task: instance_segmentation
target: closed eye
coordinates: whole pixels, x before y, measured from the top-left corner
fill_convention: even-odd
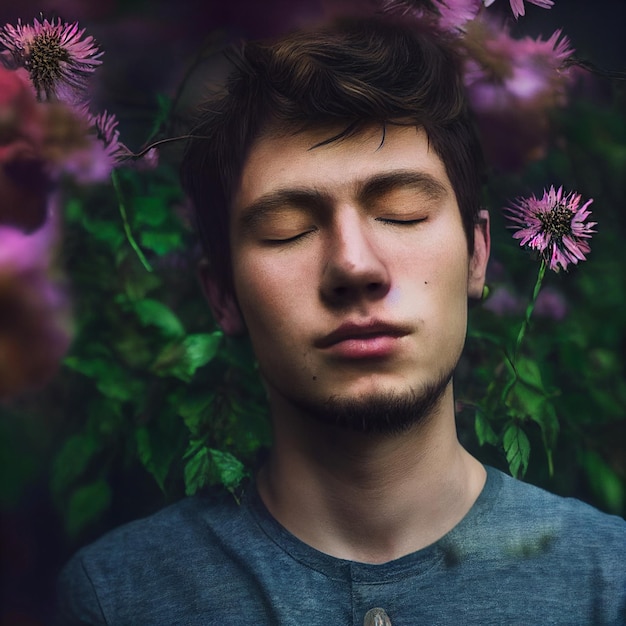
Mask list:
[[[375,219],[385,224],[398,225],[405,226],[412,225],[423,222],[427,218],[422,218],[406,220],[403,220],[379,217]]]
[[[312,233],[316,232],[317,228],[314,228],[297,234],[289,237],[268,237],[264,239],[264,242],[270,245],[276,245],[287,244],[295,242],[301,240]]]

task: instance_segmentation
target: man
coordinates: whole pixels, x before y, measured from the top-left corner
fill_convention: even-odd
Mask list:
[[[226,95],[208,104],[183,162],[183,181],[195,205],[209,260],[203,279],[214,314],[226,334],[249,334],[268,393],[274,431],[273,450],[241,503],[202,496],[185,500],[150,518],[123,527],[77,554],[62,578],[61,606],[65,623],[122,624],[394,624],[621,624],[626,617],[625,524],[578,502],[558,498],[485,467],[460,447],[455,431],[452,375],[466,336],[467,299],[481,296],[489,250],[488,217],[478,206],[482,174],[480,148],[469,119],[455,55],[431,35],[387,18],[349,22],[290,36],[274,44],[249,44],[236,59]]]

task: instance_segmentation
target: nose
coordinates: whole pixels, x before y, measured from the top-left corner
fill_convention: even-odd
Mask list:
[[[330,232],[326,245],[326,256],[321,283],[322,299],[331,306],[344,306],[362,301],[371,301],[383,298],[390,290],[390,277],[383,251],[377,247],[372,230],[366,219],[354,212],[336,220]]]

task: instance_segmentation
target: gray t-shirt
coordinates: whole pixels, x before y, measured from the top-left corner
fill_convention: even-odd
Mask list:
[[[618,517],[608,516],[576,500],[560,498],[489,468],[485,488],[465,518],[439,541],[415,553],[378,566],[333,558],[308,546],[289,533],[272,518],[252,487],[240,506],[231,499],[202,496],[188,498],[148,518],[121,527],[76,554],[60,578],[60,624],[154,625],[154,624],[242,626],[262,625],[327,626],[363,625],[365,613],[374,607],[383,607],[394,626],[440,625],[539,625],[626,624],[626,523]]]

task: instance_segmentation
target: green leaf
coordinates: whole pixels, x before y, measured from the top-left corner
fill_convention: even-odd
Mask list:
[[[122,274],[121,279],[123,283],[125,293],[129,301],[137,301],[145,298],[148,293],[158,288],[162,283],[161,278],[154,273],[145,271],[145,268],[138,263],[136,265],[128,262],[127,257],[127,248],[121,249],[121,258],[118,262],[124,265],[120,271]],[[133,260],[137,258],[133,251]]]
[[[186,495],[192,495],[205,486],[220,484],[230,491],[234,491],[246,474],[245,466],[230,453],[206,447],[201,441],[193,440],[184,456],[188,459],[184,472]]]
[[[533,360],[526,358],[518,358],[516,365],[516,369],[519,376],[522,380],[530,386],[532,386],[539,390],[543,390],[543,383],[540,369],[537,363]]]
[[[107,363],[104,359],[98,358],[82,358],[79,356],[69,356],[64,359],[64,364],[68,367],[82,374],[92,378],[97,378],[102,375],[103,375],[107,368]]]
[[[196,437],[199,433],[199,428],[214,401],[215,394],[211,392],[200,397],[186,398],[178,405],[177,409],[179,414],[183,419],[192,436]]]
[[[216,332],[189,335],[184,342],[186,350],[186,358],[188,365],[190,374],[194,373],[196,369],[206,364],[213,359],[216,354],[223,336],[222,331],[214,331]]]
[[[97,438],[90,434],[82,433],[71,436],[65,443],[54,459],[50,484],[52,492],[57,497],[66,492],[70,486],[80,478],[94,456],[100,449],[100,444]]]
[[[149,136],[149,141],[158,133],[162,126],[167,120],[170,114],[172,105],[172,100],[168,97],[162,94],[157,94],[156,97],[157,98],[158,110],[154,120],[153,126]]]
[[[481,410],[476,410],[475,417],[475,430],[479,444],[482,446],[486,443],[497,446],[498,438],[486,417]]]
[[[626,489],[621,479],[607,464],[600,455],[593,451],[587,451],[582,454],[582,464],[585,470],[590,485],[595,494],[600,497],[608,510],[617,515],[623,515],[624,507],[626,503]]]
[[[209,458],[208,449],[202,444],[199,448],[196,442],[191,442],[190,447],[185,455],[185,458],[189,457],[184,470],[185,493],[189,496],[193,495],[209,483]]]
[[[550,476],[553,472],[552,463],[552,453],[557,441],[559,430],[559,423],[554,406],[544,387],[540,370],[537,364],[529,359],[520,359],[517,365],[517,369],[519,377],[517,382],[511,391],[507,403],[511,414],[516,416],[523,420],[529,419],[539,425],[542,434],[542,438],[548,461]]]
[[[504,344],[502,338],[498,335],[480,330],[476,330],[472,328],[468,328],[468,338],[476,340],[480,340],[491,343],[498,347],[502,348]]]
[[[92,358],[82,358],[72,355],[64,360],[65,365],[89,377],[95,379],[98,390],[104,395],[110,398],[125,401],[140,397],[143,390],[143,384],[129,375],[128,371],[122,368],[114,361],[98,357]]]
[[[169,215],[168,207],[164,203],[163,197],[157,194],[149,196],[138,196],[133,199],[133,222],[138,226],[147,226],[156,227],[162,225]]]
[[[148,368],[154,358],[154,350],[152,346],[154,338],[152,337],[142,329],[127,325],[119,330],[116,334],[113,345],[114,349],[122,364],[132,369],[141,370]]]
[[[105,480],[101,479],[80,487],[74,491],[69,501],[65,518],[66,530],[72,536],[76,535],[89,524],[97,520],[110,505],[111,497],[111,491],[108,484]]]
[[[162,302],[152,299],[144,299],[131,304],[140,320],[141,324],[145,326],[153,326],[159,329],[164,336],[170,338],[178,338],[184,336],[185,330],[181,322],[174,312]]]
[[[93,236],[94,240],[106,243],[111,249],[117,249],[123,242],[125,238],[124,232],[120,227],[119,223],[115,221],[92,218],[84,212],[82,221],[83,226],[88,233]]]
[[[0,401],[0,510],[6,511],[16,509],[23,500],[27,485],[37,480],[41,471],[48,464],[41,454],[33,453],[31,446],[26,445],[28,440],[24,441],[21,436],[21,428],[29,424],[16,423],[2,412],[5,408]],[[18,420],[29,421],[23,418],[27,417],[20,413]],[[37,424],[33,420],[33,425]]]
[[[76,222],[80,220],[82,216],[82,204],[80,200],[76,198],[71,198],[66,201],[64,208],[64,212],[65,218],[69,222]]]
[[[527,471],[530,452],[530,443],[527,436],[521,428],[515,424],[511,424],[506,429],[503,436],[503,445],[511,474],[515,477],[522,478]]]
[[[187,375],[185,364],[185,350],[183,342],[174,342],[167,345],[160,353],[153,363],[151,368],[154,373],[160,376],[174,376],[186,382],[190,381],[191,377]]]
[[[145,468],[151,473],[161,490],[165,493],[165,481],[169,472],[172,462],[176,455],[178,446],[177,427],[176,420],[170,418],[170,422],[174,422],[174,427],[167,427],[162,418],[156,426],[140,426],[135,432],[138,456]]]
[[[214,449],[209,449],[209,453],[216,473],[219,480],[229,491],[233,491],[240,483],[246,474],[244,465],[230,453]]]
[[[198,368],[210,362],[217,353],[223,334],[220,330],[212,333],[193,334],[186,337],[183,341],[168,345],[157,358],[153,366],[153,371],[161,376],[173,376],[185,382],[190,381]]]
[[[97,438],[101,445],[105,445],[108,441],[115,441],[120,436],[124,436],[127,424],[123,411],[123,403],[119,400],[101,395],[100,397],[90,398],[88,408],[88,422],[89,434]],[[124,430],[124,434],[119,433]]]
[[[151,250],[160,256],[162,256],[183,248],[183,239],[181,233],[176,231],[165,232],[143,231],[140,235],[140,239],[142,246]]]

